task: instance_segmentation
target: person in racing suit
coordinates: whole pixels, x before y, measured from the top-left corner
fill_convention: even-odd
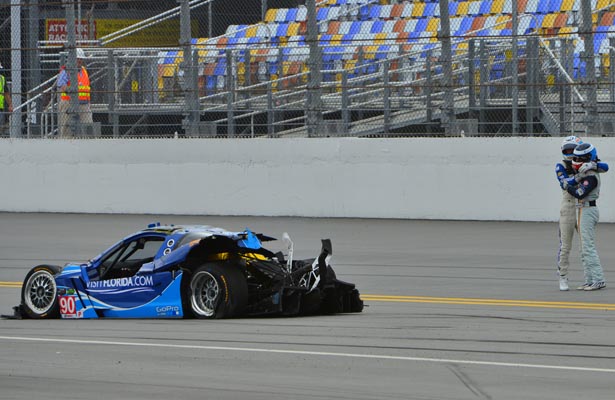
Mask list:
[[[577,228],[577,222],[576,199],[564,189],[562,192],[562,198],[560,210],[559,227],[559,245],[557,257],[557,269],[558,273],[560,290],[565,291],[569,290],[568,279],[569,257],[572,246],[572,241],[574,233]],[[581,138],[574,136],[568,136],[562,141],[561,149],[563,160],[555,165],[556,176],[561,187],[563,181],[570,178],[581,179],[591,170],[599,172],[608,172],[608,164],[601,162],[594,162],[586,163],[578,172],[573,169],[572,162],[574,149],[582,142]]]
[[[589,291],[602,289],[606,287],[603,271],[595,244],[595,232],[599,217],[599,211],[597,207],[597,201],[600,191],[600,178],[598,172],[594,169],[585,168],[586,172],[581,176],[572,177],[562,181],[561,187],[577,200],[577,223],[581,240],[581,260],[583,265],[585,282],[576,289]],[[582,143],[576,147],[573,153],[573,169],[580,172],[584,165],[599,162],[596,148],[589,143]]]

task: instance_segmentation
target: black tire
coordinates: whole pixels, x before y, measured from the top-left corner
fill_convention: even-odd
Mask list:
[[[212,319],[231,318],[240,316],[245,312],[248,298],[248,290],[246,278],[238,266],[228,263],[207,263],[197,268],[191,275],[188,293],[189,297],[187,304],[193,316],[202,319]]]
[[[55,281],[55,277],[61,270],[60,266],[48,265],[40,265],[31,269],[25,277],[21,293],[21,303],[22,309],[29,318],[36,319],[40,319],[59,318],[60,314],[59,309],[57,291],[57,286]]]

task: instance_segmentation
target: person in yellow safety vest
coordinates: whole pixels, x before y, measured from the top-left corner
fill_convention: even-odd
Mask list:
[[[6,134],[6,126],[8,121],[8,117],[13,111],[12,101],[8,87],[6,82],[6,78],[3,73],[3,67],[0,62],[0,135]]]
[[[90,106],[90,100],[91,92],[89,76],[86,68],[84,64],[85,56],[83,49],[77,47],[77,65],[79,69],[78,74],[78,101],[77,118],[80,123],[93,123],[92,112]],[[59,135],[64,138],[73,137],[76,130],[71,129],[70,122],[70,116],[68,112],[70,105],[70,97],[67,93],[67,90],[70,85],[70,78],[65,66],[61,66],[56,85],[60,95],[60,99],[58,103],[58,115]]]

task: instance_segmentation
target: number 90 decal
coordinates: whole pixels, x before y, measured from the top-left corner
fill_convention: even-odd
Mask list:
[[[68,316],[74,316],[76,312],[75,297],[73,296],[60,296],[59,299],[60,314]]]

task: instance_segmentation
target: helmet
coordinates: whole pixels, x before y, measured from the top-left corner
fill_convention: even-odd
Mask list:
[[[77,48],[76,51],[76,55],[78,59],[85,59],[86,57],[85,53],[82,48]]]
[[[574,136],[567,136],[563,141],[561,146],[562,156],[566,159],[571,160],[573,157],[573,152],[578,145],[583,143],[580,137]]]
[[[582,164],[589,162],[598,160],[597,150],[592,144],[588,143],[583,143],[578,145],[575,149],[573,153],[573,167],[578,170]]]

